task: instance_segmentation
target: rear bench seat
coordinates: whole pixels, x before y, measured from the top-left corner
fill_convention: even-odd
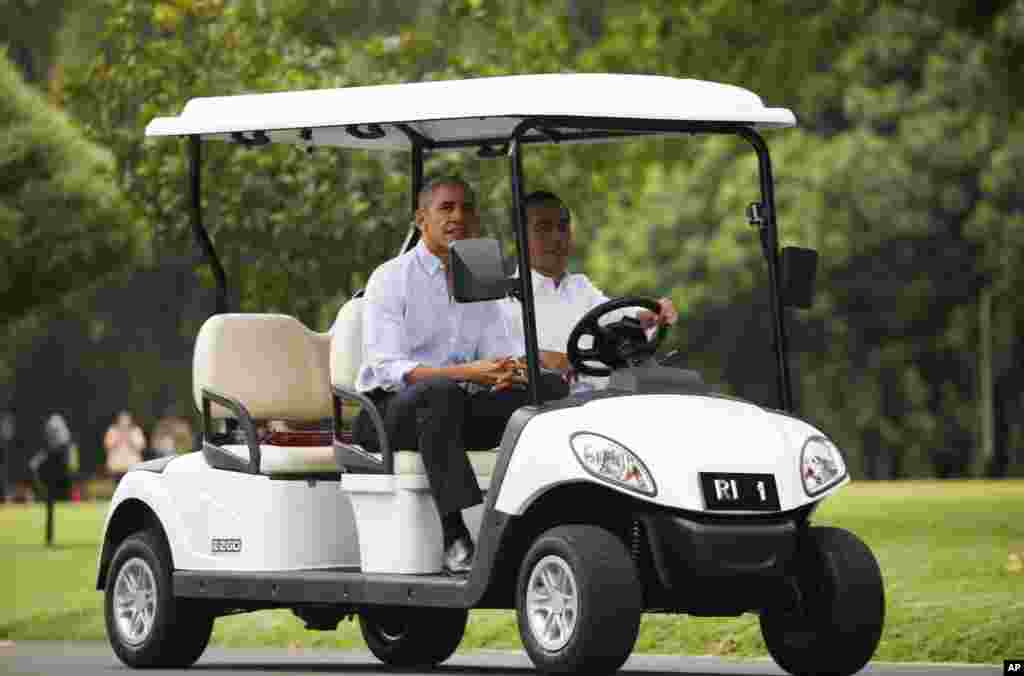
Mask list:
[[[330,386],[332,369],[335,384],[352,389],[362,358],[362,298],[345,303],[331,332],[318,334],[293,317],[280,314],[235,313],[214,315],[205,322],[197,335],[193,364],[194,395],[197,407],[202,410],[202,388],[239,401],[257,422],[286,421],[294,424],[315,423],[332,418],[333,406]],[[260,442],[260,474],[285,475],[340,472],[346,469],[337,463],[331,432],[273,433]],[[394,455],[394,474],[404,477],[403,484],[426,487],[425,469],[418,451],[398,450]],[[482,488],[486,488],[496,462],[495,450],[470,451],[469,457]],[[247,464],[250,456],[249,447],[242,440],[217,445]],[[210,412],[213,420],[237,417],[221,404],[211,403]],[[218,466],[217,456],[207,456]]]
[[[278,314],[219,314],[211,317],[203,324],[197,336],[193,364],[194,397],[199,410],[203,411],[202,388],[233,399],[243,404],[255,421],[287,421],[295,423],[314,423],[331,418],[333,411],[329,382],[330,334],[313,332],[294,317]],[[260,445],[260,474],[281,475],[339,472],[330,433],[304,435],[306,439],[285,438],[284,445],[265,440]],[[218,444],[220,448],[248,463],[250,454],[248,446],[240,441]],[[235,414],[219,404],[210,403],[211,419],[236,418]],[[206,454],[218,466],[217,455]]]

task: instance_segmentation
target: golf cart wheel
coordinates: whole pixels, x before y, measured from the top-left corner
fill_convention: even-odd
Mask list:
[[[175,598],[173,594],[171,556],[163,536],[152,531],[140,531],[126,538],[116,550],[108,572],[105,589],[104,610],[108,638],[115,653],[123,663],[134,668],[167,667],[185,668],[193,665],[206,648],[212,631],[214,617],[200,602]]]
[[[537,538],[525,557],[518,578],[516,602],[518,626],[523,644],[538,670],[547,673],[613,673],[626,661],[636,641],[642,610],[642,592],[634,563],[621,540],[603,528],[590,525],[564,525],[547,531]]]
[[[361,632],[371,652],[384,663],[396,667],[425,667],[437,665],[449,658],[456,650],[463,637],[468,617],[467,609],[448,608],[393,607],[368,608],[359,614],[359,620]]]
[[[760,617],[762,634],[770,654],[783,669],[795,675],[817,674],[848,676],[862,669],[874,654],[880,639],[884,622],[885,606],[883,580],[878,563],[868,547],[854,533],[838,528],[813,527],[809,530],[800,547],[796,584],[798,600],[794,608],[765,610]]]

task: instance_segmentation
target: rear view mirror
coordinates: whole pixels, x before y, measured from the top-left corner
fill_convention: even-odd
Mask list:
[[[449,271],[452,296],[458,302],[474,302],[500,299],[507,296],[516,282],[506,275],[498,240],[489,238],[474,238],[454,241],[449,246]]]
[[[809,309],[813,303],[818,254],[815,250],[796,247],[786,247],[781,250],[780,271],[780,294],[783,307],[793,307]]]

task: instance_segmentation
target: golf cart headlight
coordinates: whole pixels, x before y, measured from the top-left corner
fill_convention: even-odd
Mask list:
[[[577,458],[585,469],[598,478],[613,484],[653,497],[657,491],[650,473],[637,456],[620,444],[608,438],[593,433],[577,433],[570,438],[570,444]]]
[[[801,455],[801,475],[805,491],[810,497],[822,492],[842,479],[846,474],[846,467],[840,452],[828,439],[818,436],[809,438],[805,443]]]

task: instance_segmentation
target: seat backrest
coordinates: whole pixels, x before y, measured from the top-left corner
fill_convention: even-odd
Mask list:
[[[240,400],[254,419],[272,419],[302,421],[313,421],[331,417],[333,413],[329,374],[330,335],[313,332],[294,317],[277,314],[218,314],[209,318],[199,330],[194,351],[193,370],[194,397],[198,408],[202,410],[201,387]],[[210,410],[213,418],[233,417],[227,409],[213,403]]]
[[[339,311],[331,330],[331,344],[329,365],[330,383],[350,390],[355,389],[356,380],[363,361],[363,311],[364,297],[355,297],[346,302]]]

